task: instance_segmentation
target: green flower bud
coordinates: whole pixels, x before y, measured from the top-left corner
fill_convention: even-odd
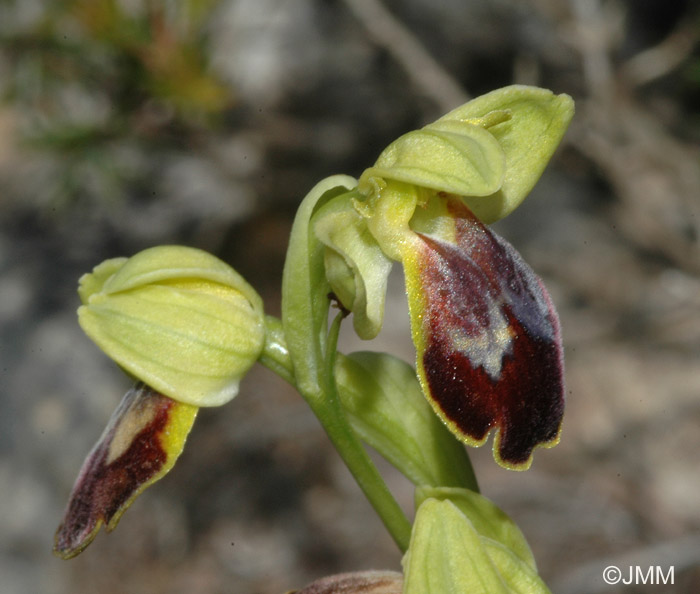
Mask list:
[[[79,294],[83,303],[78,312],[80,326],[98,346],[128,372],[154,389],[178,401],[198,406],[216,406],[226,403],[236,395],[240,380],[261,354],[264,343],[264,317],[261,298],[240,275],[222,261],[200,250],[178,246],[162,246],[145,250],[130,258],[108,260],[80,279]]]
[[[446,487],[432,487],[424,485],[417,487],[415,492],[416,510],[426,499],[448,500],[454,504],[467,518],[481,536],[501,544],[514,554],[523,562],[536,571],[535,559],[529,546],[524,536],[519,528],[511,518],[490,500],[476,492],[466,489]]]
[[[450,499],[437,499],[430,496],[420,504],[413,527],[410,546],[403,560],[405,582],[403,594],[438,594],[464,592],[472,594],[547,594],[549,590],[532,566],[501,542],[479,532],[480,525],[474,522],[463,512],[462,508]]]

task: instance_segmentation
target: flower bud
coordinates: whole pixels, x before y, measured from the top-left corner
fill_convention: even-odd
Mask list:
[[[479,529],[492,519],[490,513],[475,522],[465,511],[471,511],[473,495],[465,494],[461,505],[453,502],[451,497],[439,498],[429,497],[420,503],[413,527],[410,546],[403,560],[405,584],[403,594],[442,594],[447,592],[494,593],[515,593],[546,594],[550,591],[538,575],[533,565],[522,558],[493,534],[494,530],[490,528],[485,535]],[[485,509],[480,500],[477,504],[480,514]]]
[[[83,304],[78,311],[80,325],[89,337],[125,370],[157,391],[178,401],[198,406],[217,406],[227,402],[236,395],[240,380],[258,358],[264,345],[264,322],[262,302],[259,296],[243,278],[225,263],[201,250],[178,246],[162,246],[145,250],[128,259],[122,258],[106,261],[81,278],[79,292]]]
[[[430,498],[442,501],[448,500],[456,506],[471,523],[480,536],[498,543],[510,551],[521,561],[536,571],[536,563],[531,550],[522,532],[512,519],[491,501],[482,495],[468,489],[445,487],[432,487],[424,485],[417,487],[415,493],[415,508],[419,508],[423,502]]]

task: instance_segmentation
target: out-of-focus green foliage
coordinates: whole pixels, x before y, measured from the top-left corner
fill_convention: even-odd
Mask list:
[[[20,130],[23,140],[34,148],[43,149],[59,160],[60,179],[56,180],[68,193],[79,194],[87,172],[112,180],[119,196],[123,179],[149,175],[134,164],[145,150],[191,146],[204,131],[216,126],[218,117],[234,101],[231,89],[211,70],[208,55],[208,22],[220,0],[191,0],[174,3],[144,0],[129,3],[118,0],[64,0],[46,4],[41,14],[28,25],[13,24],[0,27],[0,42],[11,74],[3,83],[3,99],[11,104],[21,123]],[[125,152],[129,154],[128,165],[123,165]],[[4,12],[9,19],[13,14],[9,8]]]
[[[172,111],[167,118],[170,122],[216,115],[232,101],[230,91],[209,69],[206,52],[206,22],[219,0],[197,0],[165,5],[159,2],[141,2],[128,8],[117,0],[65,0],[51,6],[33,28],[4,37],[4,41],[18,68],[9,89],[9,97],[19,103],[27,102],[55,124],[62,122],[68,126],[71,114],[62,112],[60,85],[77,86],[74,90],[97,95],[92,101],[105,101],[106,120],[117,130],[128,123],[123,119],[147,115],[139,111],[159,109]],[[143,119],[140,126],[131,126],[133,132],[145,132],[149,125]]]

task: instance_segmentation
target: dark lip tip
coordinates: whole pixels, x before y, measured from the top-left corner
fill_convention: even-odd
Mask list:
[[[64,560],[68,560],[73,558],[80,554],[84,549],[86,545],[70,543],[65,542],[65,539],[60,539],[57,537],[52,551],[55,556]]]
[[[91,538],[90,540],[81,542],[80,543],[63,546],[55,545],[52,552],[55,556],[64,560],[69,560],[74,558],[81,554],[85,550],[92,540]]]
[[[98,522],[88,534],[83,531],[83,535],[79,536],[72,533],[68,524],[61,524],[56,532],[54,539],[53,554],[61,559],[68,560],[76,557],[82,553],[91,543],[94,539],[102,526],[102,522]]]
[[[82,551],[78,550],[75,550],[71,548],[60,548],[54,545],[53,551],[53,555],[63,560],[68,560],[73,558],[78,555]]]

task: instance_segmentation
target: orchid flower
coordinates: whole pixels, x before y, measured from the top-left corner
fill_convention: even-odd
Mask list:
[[[386,280],[393,260],[403,263],[413,338],[417,354],[417,371],[423,391],[437,414],[459,439],[470,445],[481,445],[495,429],[494,454],[498,463],[513,470],[529,468],[534,448],[553,446],[558,440],[564,405],[562,347],[557,313],[542,282],[512,246],[485,226],[511,213],[529,193],[561,139],[574,111],[570,97],[531,87],[513,86],[490,93],[466,104],[424,128],[402,136],[383,151],[374,166],[365,171],[354,189],[333,199],[317,211],[315,232],[327,248],[325,260],[328,279],[338,300],[354,314],[354,327],[361,338],[373,338],[382,326]]]
[[[162,246],[142,251],[133,257],[107,260],[81,278],[79,292],[83,304],[78,311],[79,321],[86,334],[138,382],[124,397],[97,443],[86,459],[74,487],[61,525],[56,533],[55,552],[67,559],[79,554],[93,539],[103,524],[112,531],[124,512],[138,495],[170,470],[181,453],[200,406],[220,406],[235,397],[241,379],[259,356],[265,340],[261,298],[234,270],[216,258],[200,250],[176,246]]]

